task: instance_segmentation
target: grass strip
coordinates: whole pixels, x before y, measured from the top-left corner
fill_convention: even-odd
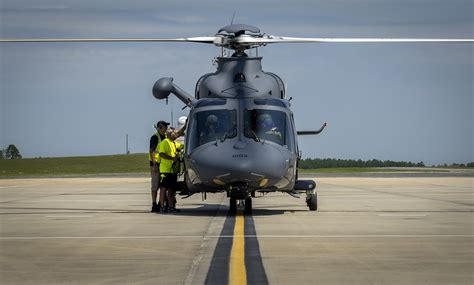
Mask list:
[[[129,155],[88,156],[80,157],[39,158],[28,159],[8,160],[0,160],[0,177],[36,176],[56,176],[79,175],[87,174],[88,175],[110,173],[144,173],[149,171],[149,166],[148,159],[146,154],[131,154]]]
[[[140,154],[120,155],[94,156],[72,157],[44,158],[39,158],[12,160],[0,160],[0,177],[52,176],[85,175],[115,174],[128,173],[148,173],[149,169],[147,154],[139,153]],[[367,168],[351,167],[353,168],[330,168],[308,169],[299,169],[299,173],[359,173],[382,172],[450,172],[447,170],[443,170],[430,168],[422,169],[405,169]]]

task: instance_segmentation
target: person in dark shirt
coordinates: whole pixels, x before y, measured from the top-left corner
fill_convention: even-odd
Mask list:
[[[160,121],[154,126],[157,132],[152,135],[150,139],[149,154],[149,158],[151,178],[152,207],[151,212],[159,213],[161,205],[157,204],[157,192],[159,188],[160,174],[159,169],[160,159],[158,149],[158,144],[166,138],[165,134],[169,123],[164,121]]]

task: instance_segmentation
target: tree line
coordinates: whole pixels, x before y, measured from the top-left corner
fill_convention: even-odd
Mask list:
[[[465,164],[461,163],[453,163],[449,165],[445,163],[446,164],[440,165],[438,165],[438,167],[442,167],[457,168],[461,168],[465,167],[474,168],[474,162],[470,162]]]
[[[397,161],[387,160],[383,161],[378,159],[366,160],[340,159],[328,158],[324,159],[316,158],[307,158],[299,161],[298,167],[302,169],[330,168],[358,167],[425,167],[424,161],[416,162]],[[460,163],[456,163],[439,165],[436,167],[449,167],[453,168],[460,167],[474,167],[474,161],[466,164]]]
[[[16,146],[12,144],[11,144],[5,149],[0,149],[0,159],[21,159],[22,157],[22,155],[20,153],[20,152]]]
[[[375,159],[365,161],[360,159],[356,160],[348,159],[338,159],[328,158],[324,159],[314,158],[307,158],[299,161],[299,168],[305,169],[326,168],[332,168],[355,167],[426,167],[423,161],[417,163],[401,161],[394,161],[388,160],[384,161]]]

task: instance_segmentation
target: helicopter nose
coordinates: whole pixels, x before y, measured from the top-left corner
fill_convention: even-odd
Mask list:
[[[238,141],[234,143],[213,144],[192,154],[194,167],[201,181],[211,184],[217,184],[222,183],[222,185],[229,183],[237,182],[260,183],[263,179],[267,179],[264,181],[278,180],[287,173],[289,164],[289,155],[273,145],[251,142]]]

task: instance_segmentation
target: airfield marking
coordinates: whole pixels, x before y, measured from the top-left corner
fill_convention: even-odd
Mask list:
[[[95,216],[91,215],[46,215],[43,217],[50,218],[91,218]]]
[[[206,278],[205,284],[268,284],[268,280],[266,274],[262,261],[258,243],[258,239],[256,233],[254,223],[252,216],[245,216],[240,212],[236,215],[227,215],[223,228],[219,236],[206,236],[206,238],[219,238],[217,242]]]
[[[383,217],[425,217],[428,215],[426,214],[412,214],[394,213],[387,213],[385,214],[378,214],[378,216]]]
[[[204,284],[208,285],[219,284],[228,284],[229,274],[229,265],[230,255],[232,244],[234,226],[235,220],[235,216],[229,215],[225,218],[224,224],[216,245],[210,265]],[[208,238],[212,238],[214,236],[208,236]]]
[[[0,189],[14,188],[25,187],[30,187],[39,186],[43,184],[30,184],[28,185],[20,185],[4,186],[0,186]]]
[[[203,237],[210,238],[214,238],[230,240],[234,238],[256,238],[263,239],[267,238],[271,239],[273,238],[277,239],[281,238],[285,239],[292,238],[318,239],[331,238],[405,238],[474,238],[474,234],[455,234],[437,235],[423,234],[419,235],[387,234],[388,235],[379,234],[377,235],[257,235],[241,235],[237,236],[231,235],[204,236],[200,235],[178,236],[104,236],[8,236],[0,237],[0,240],[33,240],[76,239],[202,239]]]
[[[212,230],[213,226],[221,219],[217,217],[220,212],[224,202],[225,202],[227,197],[223,196],[221,201],[216,212],[215,212],[214,216],[208,224],[205,233],[202,237],[200,247],[192,262],[191,267],[186,278],[184,282],[185,285],[189,285],[193,284],[193,280],[198,272],[199,266],[202,260],[205,255],[208,245],[211,239],[207,237],[211,234],[209,234]]]
[[[258,240],[260,236],[257,237],[254,220],[252,216],[246,216],[245,219],[245,262],[247,270],[247,279],[249,284],[257,284],[264,285],[269,283],[263,263],[260,251],[259,244]]]
[[[245,248],[244,225],[244,218],[242,212],[239,212],[236,217],[234,228],[234,235],[232,247],[231,252],[230,261],[229,284],[236,285],[247,284],[245,260]]]

